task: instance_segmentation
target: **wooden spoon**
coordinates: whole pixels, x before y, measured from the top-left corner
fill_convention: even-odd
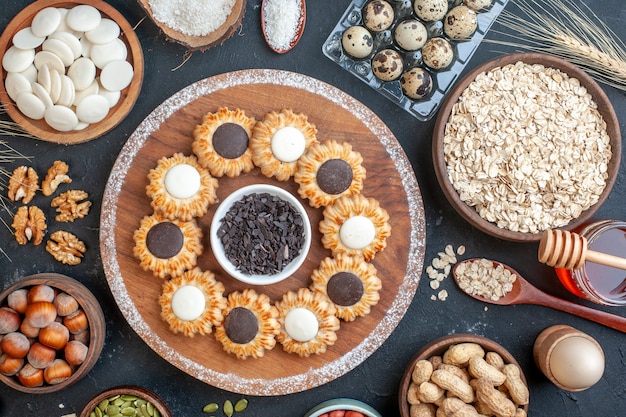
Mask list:
[[[495,265],[501,265],[516,275],[517,278],[513,284],[513,289],[507,294],[495,301],[478,295],[467,294],[476,299],[488,303],[500,305],[530,304],[548,307],[596,322],[622,332],[626,332],[626,318],[588,307],[555,297],[544,292],[535,287],[512,268],[499,262],[493,261]],[[452,270],[455,281],[459,284],[459,277],[456,271],[461,263],[480,261],[475,258],[457,263]]]
[[[595,263],[622,269],[626,269],[626,259],[616,256],[588,249],[587,239],[585,237],[575,233],[564,230],[547,230],[543,233],[540,243],[538,254],[539,261],[553,267],[569,269],[569,270],[581,268],[586,260]]]
[[[268,29],[267,24],[268,20],[278,18],[279,16],[270,15],[266,14],[269,13],[266,6],[271,2],[276,0],[263,0],[261,6],[261,27],[266,42],[273,51],[277,53],[282,54],[287,52],[294,48],[302,36],[304,30],[306,19],[306,4],[305,0],[291,0],[299,2],[300,12],[298,20],[296,23],[295,30],[287,48],[276,45],[276,40],[271,39],[271,33],[268,33]]]

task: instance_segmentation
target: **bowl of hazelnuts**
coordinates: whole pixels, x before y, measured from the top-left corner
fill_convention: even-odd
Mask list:
[[[93,367],[97,361],[103,348],[105,333],[105,319],[100,305],[94,295],[81,283],[74,279],[64,275],[53,273],[41,273],[23,278],[5,289],[0,295],[0,381],[17,390],[28,393],[48,393],[58,391],[75,383],[85,376]]]

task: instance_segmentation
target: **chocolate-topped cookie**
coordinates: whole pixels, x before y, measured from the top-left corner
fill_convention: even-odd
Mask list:
[[[224,326],[227,336],[232,342],[240,344],[245,344],[253,340],[258,332],[259,324],[254,314],[246,308],[242,307],[236,307],[230,311],[224,320]]]
[[[156,224],[150,228],[146,236],[146,245],[151,254],[160,259],[167,259],[173,257],[179,253],[183,246],[184,238],[182,231],[178,226],[168,221],[164,221]]]
[[[329,194],[340,194],[349,188],[353,180],[353,172],[351,167],[346,161],[339,159],[331,159],[321,164],[318,170],[316,178],[319,186],[321,190]]]
[[[359,276],[351,272],[346,271],[342,271],[335,274],[328,280],[327,287],[327,292],[330,299],[336,304],[340,306],[351,306],[360,300],[364,293],[364,286]]]
[[[240,157],[247,150],[249,142],[249,136],[245,130],[241,125],[229,122],[218,126],[213,135],[213,146],[216,152],[221,156],[228,159],[234,159]]]

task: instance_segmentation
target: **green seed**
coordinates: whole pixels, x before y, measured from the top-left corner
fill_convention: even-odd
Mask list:
[[[219,409],[219,405],[216,403],[210,403],[204,406],[202,411],[205,413],[212,413],[218,410]]]
[[[138,399],[138,397],[134,395],[129,394],[120,395],[122,396],[120,397],[125,401],[133,401]]]
[[[137,413],[137,409],[133,407],[126,407],[121,409],[121,414],[124,416],[128,416],[133,417],[131,416],[136,416]]]
[[[147,404],[147,409],[149,416],[154,417],[155,409],[153,405],[149,402]]]
[[[95,411],[92,411],[89,416],[90,417],[96,417],[96,415]]]
[[[147,404],[147,401],[143,399],[139,398],[134,402],[134,403],[137,408],[141,407],[143,405]]]
[[[154,417],[161,417],[160,413],[155,407],[154,412]]]
[[[120,407],[125,401],[120,397],[121,398],[116,398],[112,403],[116,406]]]
[[[98,404],[98,408],[102,411],[106,409],[106,408],[109,404],[109,400],[108,399],[104,399]]]
[[[232,402],[230,400],[226,400],[223,407],[224,413],[227,417],[231,417],[232,416],[234,411]]]
[[[237,412],[241,412],[245,410],[247,408],[248,404],[248,400],[244,398],[242,398],[237,401],[234,406],[234,411]]]
[[[106,415],[111,416],[115,416],[113,415],[119,414],[120,410],[119,407],[113,404],[110,404],[106,409]]]
[[[139,411],[140,411],[142,416],[145,417],[150,417],[150,416],[147,409],[147,404],[144,404],[139,407]]]
[[[94,410],[95,412],[96,417],[102,417],[104,416],[104,412],[106,409],[106,407],[102,408],[104,409],[97,408]],[[108,403],[107,401],[107,405],[108,407]]]

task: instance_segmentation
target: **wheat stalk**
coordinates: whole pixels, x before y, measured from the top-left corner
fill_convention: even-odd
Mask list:
[[[626,47],[613,30],[600,20],[596,14],[583,3],[584,9],[570,0],[549,0],[549,7],[525,0],[513,0],[509,3],[517,6],[521,13],[517,14],[506,8],[498,18],[498,22],[511,32],[493,30],[494,32],[514,39],[509,41],[485,39],[490,42],[557,56],[585,69],[596,79],[621,90],[626,90]]]

